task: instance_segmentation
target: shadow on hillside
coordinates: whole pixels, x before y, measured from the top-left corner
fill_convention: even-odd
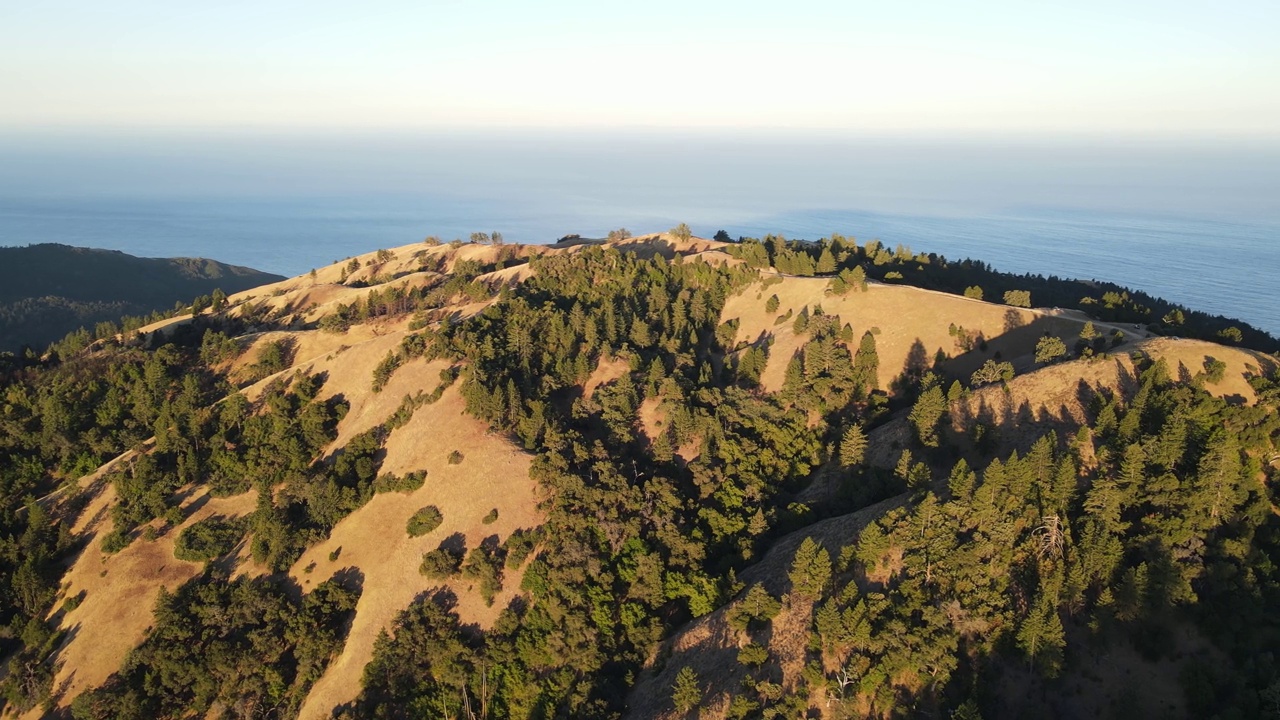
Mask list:
[[[919,337],[914,340],[898,373],[890,383],[889,388],[896,408],[910,407],[920,389],[922,380],[929,372],[936,375],[943,390],[947,392],[953,382],[958,381],[965,387],[972,385],[974,373],[988,363],[1010,363],[1016,376],[1042,368],[1035,358],[1038,342],[1046,336],[1060,337],[1069,348],[1073,345],[1072,339],[1063,334],[1061,321],[1051,316],[1038,316],[1028,324],[1022,314],[1011,308],[1005,314],[1005,331],[997,336],[988,339],[980,333],[970,333],[961,328],[954,328],[955,346],[950,348],[937,347],[930,351]],[[1121,366],[1120,371],[1123,376],[1128,374]],[[1074,359],[1075,353],[1065,359]]]
[[[1012,308],[1008,308],[1003,315],[1004,327],[1004,335],[1012,332],[1026,325],[1022,314]]]
[[[206,486],[202,485],[192,484],[179,490],[171,499],[171,507],[177,507],[181,509],[182,517],[184,521],[194,515],[207,504],[211,498]]]
[[[665,239],[656,238],[640,239],[633,238],[617,243],[614,247],[622,251],[630,252],[643,259],[650,259],[656,255],[660,255],[669,260],[675,257],[678,253],[678,249],[675,243]]]
[[[1124,397],[1131,396],[1139,387],[1139,379],[1120,358],[1111,358],[1117,378],[1114,387],[1100,383],[1091,384],[1083,379],[1077,380],[1073,390],[1067,391],[1066,398],[1054,402],[1056,408],[1047,403],[1034,407],[1026,398],[1016,404],[1007,389],[992,402],[988,401],[989,394],[982,397],[975,408],[968,402],[957,403],[950,408],[950,421],[944,429],[950,445],[966,449],[959,454],[974,464],[985,462],[998,455],[1003,456],[1014,450],[1024,455],[1039,437],[1056,432],[1059,447],[1066,447],[1082,424],[1091,424],[1097,420],[1097,413],[1118,394]],[[1074,408],[1067,404],[1074,400]]]
[[[247,531],[227,553],[206,563],[206,569],[227,577],[234,577],[242,565],[253,562],[251,554],[244,551],[250,550],[251,542],[250,535]],[[298,588],[298,598],[301,594],[302,589]]]
[[[456,556],[461,556],[465,555],[467,548],[466,537],[462,533],[454,532],[439,543],[438,549],[446,551]]]
[[[348,566],[337,571],[330,577],[334,582],[341,587],[349,591],[359,594],[363,592],[365,577],[364,572],[359,568],[355,566]]]
[[[1006,313],[1004,333],[990,338],[979,337],[977,342],[972,343],[972,348],[946,360],[934,371],[950,379],[958,379],[967,384],[971,375],[988,360],[1012,362],[1016,373],[1023,373],[1035,368],[1034,356],[1037,342],[1044,336],[1053,334],[1052,329],[1055,324],[1054,318],[1039,316],[1029,323],[1025,323],[1021,314],[1011,309]],[[1069,348],[1072,342],[1066,342]]]

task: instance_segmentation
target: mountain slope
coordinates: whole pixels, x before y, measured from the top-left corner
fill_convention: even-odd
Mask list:
[[[1274,678],[1241,660],[1276,635],[1261,609],[1274,587],[1264,558],[1275,552],[1269,508],[1279,427],[1276,359],[1254,351],[1168,337],[1055,309],[1020,308],[873,280],[863,289],[750,265],[754,247],[659,234],[620,242],[542,247],[420,244],[380,251],[232,296],[225,310],[165,321],[6,381],[0,453],[10,553],[3,621],[21,632],[0,640],[10,660],[9,705],[40,717],[42,701],[84,717],[203,716],[371,717],[480,713],[495,717],[681,717],[676,705],[696,696],[706,717],[948,714],[972,699],[989,718],[1045,713],[1063,686],[1085,698],[1061,707],[1088,714],[1122,701],[1154,713],[1159,697],[1122,698],[1120,683],[1090,679],[1109,662],[1167,689],[1186,673],[1202,673],[1219,703],[1245,708]],[[836,272],[872,266],[862,248],[792,244],[774,252],[838,255]],[[1069,536],[1057,557],[1038,551],[1052,515]],[[279,606],[308,632],[276,630],[255,611]],[[1063,645],[1025,648],[1031,627],[1048,639],[1057,617]],[[1115,339],[1087,352],[1075,342],[1089,325]],[[1012,378],[973,379],[986,362],[1009,362]],[[1044,337],[1061,339],[1068,356],[1043,357]],[[743,619],[748,596],[778,610]],[[1248,620],[1250,631],[1212,625],[1214,618]],[[845,432],[857,424],[868,440],[860,451]],[[1170,700],[1173,713],[1199,707],[1191,697]],[[1041,694],[1019,700],[1018,683]]]
[[[115,251],[75,247],[57,244],[42,244],[23,247],[0,247],[0,350],[15,350],[24,345],[42,348],[81,326],[91,330],[97,322],[117,322],[126,315],[144,316],[158,310],[171,310],[176,302],[188,303],[195,297],[220,289],[229,294],[278,280],[280,276],[202,258],[139,258]]]

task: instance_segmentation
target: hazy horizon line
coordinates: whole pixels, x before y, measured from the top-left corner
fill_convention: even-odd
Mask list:
[[[171,139],[205,138],[271,140],[321,139],[335,137],[378,139],[485,136],[518,137],[554,136],[603,137],[703,138],[709,135],[723,139],[768,137],[796,141],[932,141],[1025,142],[1029,141],[1159,143],[1195,141],[1231,144],[1242,142],[1280,143],[1280,130],[1269,128],[1245,131],[1234,129],[1091,129],[913,128],[858,128],[827,126],[769,125],[662,125],[544,124],[522,125],[473,123],[464,125],[280,125],[270,124],[248,125],[0,125],[0,138],[130,139],[152,137]]]

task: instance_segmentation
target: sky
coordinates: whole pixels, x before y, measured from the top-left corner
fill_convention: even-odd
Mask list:
[[[176,2],[172,0],[0,2],[0,132],[60,129],[353,130],[459,128],[770,128],[872,133],[1048,133],[1273,137],[1280,133],[1280,5],[1276,0],[1162,1],[817,2],[548,0],[544,2],[465,0],[398,2]]]

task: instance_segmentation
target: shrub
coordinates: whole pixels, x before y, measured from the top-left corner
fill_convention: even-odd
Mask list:
[[[406,530],[410,537],[419,537],[429,533],[436,529],[442,524],[443,516],[438,507],[431,505],[420,509],[407,521]]]
[[[448,455],[447,462],[451,465],[458,465],[464,460],[464,456],[459,450],[454,450]]]
[[[232,551],[245,535],[246,523],[241,519],[228,519],[213,517],[193,524],[182,531],[175,542],[174,554],[177,559],[192,562],[205,562],[225,555]]]
[[[422,575],[436,579],[444,579],[454,575],[458,572],[462,559],[462,555],[444,547],[441,547],[424,554],[419,570]]]
[[[257,361],[250,367],[251,379],[256,381],[282,371],[292,363],[294,351],[294,341],[289,338],[282,338],[264,343],[258,350]]]
[[[759,644],[751,643],[741,648],[738,654],[738,662],[743,665],[757,667],[763,664],[768,658],[768,650]]]
[[[1035,359],[1037,363],[1048,364],[1065,357],[1067,353],[1067,349],[1065,344],[1059,337],[1048,335],[1041,338],[1036,345]]]
[[[416,472],[409,473],[402,477],[387,473],[380,476],[374,482],[374,493],[395,492],[410,493],[424,486],[427,473],[424,469]]]
[[[684,666],[679,672],[672,688],[672,701],[677,713],[686,714],[701,704],[703,695],[697,674],[690,666]]]
[[[103,537],[101,544],[102,551],[109,554],[114,554],[122,550],[130,544],[131,539],[128,533],[119,528],[115,528]]]
[[[1239,344],[1243,342],[1243,333],[1239,328],[1232,326],[1219,331],[1218,338],[1222,341],[1231,344]]]
[[[393,351],[388,351],[387,356],[373,369],[373,380],[371,389],[375,393],[379,393],[390,379],[395,370],[400,366],[403,361],[403,357],[399,354]]]
[[[483,546],[473,549],[467,556],[466,562],[461,569],[464,576],[478,583],[480,593],[486,604],[491,606],[497,593],[502,589],[502,564],[501,559],[497,557],[496,553]]]
[[[993,359],[988,359],[981,367],[972,374],[970,382],[972,387],[977,387],[998,382],[1007,382],[1013,379],[1014,369],[1011,363],[1005,362],[998,362]]]
[[[1215,358],[1208,358],[1203,362],[1205,377],[1210,383],[1217,383],[1222,381],[1225,377],[1226,363]]]
[[[482,520],[483,524],[491,524],[497,520],[499,516],[499,512],[497,508],[493,508]]]
[[[532,552],[539,539],[539,533],[538,529],[530,530],[518,529],[511,534],[504,543],[503,547],[506,552],[505,566],[512,569],[519,567]]]

